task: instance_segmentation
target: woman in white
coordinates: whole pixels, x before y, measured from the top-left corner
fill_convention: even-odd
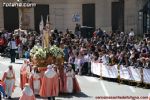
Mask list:
[[[5,91],[8,98],[11,99],[11,97],[15,84],[15,75],[12,65],[10,65],[8,70],[5,72],[4,73],[2,80],[5,82],[6,86],[6,90]]]
[[[67,87],[66,91],[67,89],[67,93],[73,93],[73,79],[75,76],[74,72],[71,65],[68,65],[68,68],[66,74],[67,79],[66,80],[66,89]]]

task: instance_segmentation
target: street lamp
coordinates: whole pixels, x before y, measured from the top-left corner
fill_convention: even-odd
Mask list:
[[[147,13],[147,33],[150,29],[150,0],[148,1],[147,10],[148,10]]]
[[[139,20],[142,20],[143,16],[143,12],[141,11],[138,12]]]
[[[143,11],[141,9],[138,13],[138,28],[139,26],[138,30],[140,34],[143,33]]]

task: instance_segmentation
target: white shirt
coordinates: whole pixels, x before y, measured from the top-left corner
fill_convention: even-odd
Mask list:
[[[129,34],[129,36],[134,36],[134,32],[132,30]]]
[[[8,45],[10,48],[11,49],[17,49],[16,42],[14,41],[10,41],[8,44]]]
[[[84,62],[90,62],[90,60],[89,55],[84,55]]]

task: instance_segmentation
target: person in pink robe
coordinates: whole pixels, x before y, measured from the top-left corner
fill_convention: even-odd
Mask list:
[[[36,99],[31,88],[30,88],[29,84],[26,83],[24,89],[23,89],[21,97],[20,96],[19,100],[36,100]]]
[[[66,71],[66,77],[64,79],[64,89],[65,93],[77,93],[81,92],[81,90],[78,82],[75,76],[75,74],[72,68],[72,65],[69,64],[67,65],[68,67]]]
[[[29,84],[35,95],[39,95],[40,87],[41,89],[42,79],[41,74],[39,72],[37,67],[35,65],[33,70],[34,71],[32,71],[30,76],[29,79]]]
[[[58,76],[56,72],[54,70],[52,66],[53,65],[48,65],[47,69],[44,74],[42,81],[42,83],[41,88],[39,93],[41,97],[48,97],[48,100],[52,99],[55,100],[55,96],[58,96],[59,92],[59,87]]]
[[[24,59],[24,64],[22,66],[20,70],[20,86],[23,91],[23,89],[25,84],[28,83],[27,74],[26,70],[27,68],[27,62],[29,61],[25,60]]]
[[[73,93],[73,79],[75,76],[74,72],[71,66],[72,65],[68,65],[68,67],[66,71],[66,76],[65,83],[64,88],[65,86],[65,92],[68,93]]]

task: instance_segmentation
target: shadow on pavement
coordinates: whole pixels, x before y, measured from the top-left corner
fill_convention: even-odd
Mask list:
[[[80,97],[88,98],[90,97],[82,92],[78,93],[73,93],[69,94],[69,93],[64,94],[60,94],[59,97],[63,98],[67,98]]]
[[[79,93],[75,93],[77,94],[71,93],[72,94],[66,93],[64,93],[59,95],[58,98],[56,96],[57,100],[60,100],[58,99],[59,98],[71,98],[76,97],[80,98],[78,97],[84,98],[88,98],[90,97],[82,92]],[[36,96],[36,98],[43,99],[48,99],[43,97],[38,96]]]
[[[22,63],[14,63],[17,64],[24,64]]]
[[[13,97],[10,99],[4,99],[5,100],[19,100],[19,97],[14,97],[13,99]],[[2,99],[2,100],[3,100],[3,99]]]

